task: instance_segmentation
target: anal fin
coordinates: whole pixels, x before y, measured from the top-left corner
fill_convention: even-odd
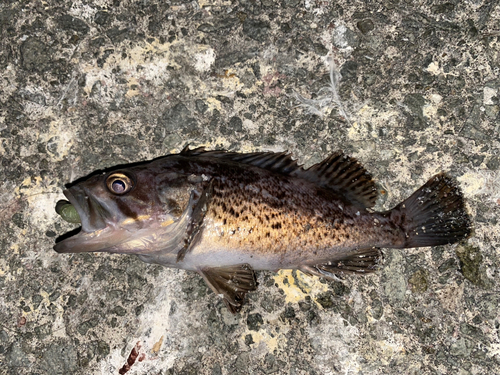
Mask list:
[[[234,314],[238,313],[244,303],[246,293],[257,289],[257,284],[254,271],[249,264],[241,264],[232,266],[205,268],[198,270],[201,275],[207,284],[217,295],[221,295],[230,312]]]
[[[303,265],[299,268],[303,273],[336,280],[338,275],[347,274],[365,274],[373,272],[377,270],[377,265],[381,262],[382,254],[379,248],[370,248],[366,249],[359,249],[353,252],[345,254],[346,255],[325,263],[310,265]]]

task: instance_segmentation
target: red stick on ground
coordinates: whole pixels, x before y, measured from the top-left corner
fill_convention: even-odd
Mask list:
[[[128,372],[133,364],[135,363],[137,358],[139,355],[139,351],[141,347],[141,343],[138,341],[132,350],[127,360],[127,363],[119,370],[119,374],[122,375]]]

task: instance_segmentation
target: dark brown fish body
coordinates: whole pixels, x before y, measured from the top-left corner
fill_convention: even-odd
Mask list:
[[[369,212],[376,199],[376,190],[371,177],[358,162],[338,153],[305,171],[285,153],[263,153],[245,154],[186,149],[180,154],[172,155],[144,164],[96,175],[64,192],[83,220],[81,233],[56,244],[55,250],[59,252],[76,252],[99,251],[135,254],[145,261],[199,272],[215,293],[222,294],[231,312],[239,311],[245,293],[256,288],[253,270],[299,269],[312,274],[331,277],[340,272],[364,273],[374,270],[379,256],[378,247],[397,248],[439,245],[458,241],[470,234],[469,221],[460,192],[451,179],[443,174],[436,176],[404,202],[390,211],[379,213]]]

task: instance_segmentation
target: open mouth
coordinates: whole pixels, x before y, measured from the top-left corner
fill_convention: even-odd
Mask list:
[[[104,232],[107,227],[106,218],[108,216],[105,209],[101,206],[97,200],[87,193],[86,189],[78,186],[75,186],[63,191],[63,193],[69,201],[59,201],[56,210],[64,220],[74,223],[81,223],[81,227],[73,230],[61,236],[56,240],[56,244],[53,249],[60,253],[69,253],[98,251],[103,249],[103,247],[109,245],[103,241],[99,241],[98,237]]]
[[[88,194],[87,189],[75,186],[63,192],[80,217],[82,227],[82,231],[89,233],[106,228],[106,216],[108,216],[106,211],[96,199],[90,194]]]

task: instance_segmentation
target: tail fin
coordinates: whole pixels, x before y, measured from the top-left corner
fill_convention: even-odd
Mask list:
[[[455,243],[469,236],[471,232],[471,220],[466,210],[462,193],[452,178],[443,173],[440,173],[431,178],[428,182],[407,199],[392,210],[391,215],[394,219],[399,221],[406,234],[405,247],[413,247],[434,246]]]

